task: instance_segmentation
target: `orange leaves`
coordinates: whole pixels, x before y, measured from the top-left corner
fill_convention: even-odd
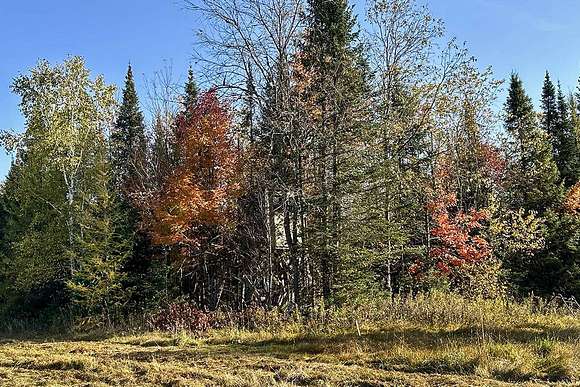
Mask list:
[[[227,109],[219,101],[214,90],[201,95],[195,105],[190,107],[187,113],[178,118],[177,134],[180,159],[179,165],[168,178],[153,204],[153,214],[150,228],[154,243],[164,245],[184,245],[197,250],[214,232],[233,226],[235,211],[235,199],[239,196],[240,186],[237,180],[239,173],[239,156],[229,137],[231,118]]]
[[[484,210],[479,211],[472,209],[468,212],[460,211],[452,212],[457,203],[456,196],[452,194],[441,195],[428,204],[427,208],[435,225],[431,232],[435,246],[430,249],[429,254],[435,263],[435,267],[444,274],[450,274],[454,268],[459,268],[464,265],[480,262],[490,256],[491,250],[487,241],[478,235],[478,230],[483,227],[483,222],[489,218],[488,212]],[[417,268],[413,269],[418,272]]]
[[[573,214],[580,215],[580,181],[570,188],[570,189],[566,196],[564,203],[564,207],[567,212]]]

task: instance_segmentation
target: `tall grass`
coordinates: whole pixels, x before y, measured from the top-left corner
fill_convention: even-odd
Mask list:
[[[264,310],[258,307],[239,312],[223,310],[207,315],[212,328],[202,331],[170,329],[170,332],[147,331],[146,316],[127,322],[116,330],[86,334],[65,334],[58,337],[42,337],[38,340],[6,340],[0,347],[0,371],[19,381],[34,376],[36,371],[59,379],[64,369],[71,381],[100,380],[112,385],[116,375],[131,385],[143,384],[146,379],[152,386],[179,380],[186,384],[194,376],[208,382],[219,380],[231,385],[266,385],[299,383],[318,385],[348,385],[355,379],[362,385],[383,385],[400,379],[401,384],[425,384],[425,377],[438,379],[442,384],[452,381],[461,384],[488,385],[487,380],[518,382],[580,381],[580,315],[576,311],[533,298],[520,302],[505,300],[467,299],[453,293],[434,292],[421,294],[371,299],[337,307],[319,306],[306,315],[287,309]],[[181,323],[181,327],[198,325]]]
[[[220,327],[233,330],[262,331],[277,333],[290,330],[304,334],[335,334],[349,332],[371,331],[392,325],[420,326],[426,328],[439,328],[472,329],[480,333],[483,339],[487,333],[505,329],[540,326],[550,327],[555,329],[579,326],[580,311],[550,304],[539,298],[531,297],[521,302],[517,302],[505,299],[469,299],[453,293],[443,292],[432,292],[413,295],[397,295],[391,298],[372,299],[330,308],[322,305],[315,309],[306,317],[299,313],[282,312],[278,310],[268,311],[261,309],[255,309],[243,316],[218,311],[214,317]]]

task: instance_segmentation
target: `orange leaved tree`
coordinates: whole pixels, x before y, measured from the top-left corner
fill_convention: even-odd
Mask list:
[[[578,182],[573,186],[571,187],[566,196],[564,202],[564,208],[568,213],[573,214],[580,215],[580,182]]]
[[[229,131],[232,125],[231,116],[226,106],[220,102],[214,89],[200,95],[196,103],[177,119],[177,136],[179,155],[179,164],[167,178],[163,187],[153,200],[149,227],[154,244],[172,247],[173,257],[193,266],[210,250],[214,251],[222,245],[223,235],[234,226],[236,200],[239,196],[240,186],[237,180],[239,173],[239,157],[237,149],[232,142]]]

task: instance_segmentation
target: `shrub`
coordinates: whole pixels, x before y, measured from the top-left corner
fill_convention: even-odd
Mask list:
[[[152,329],[166,331],[176,332],[185,330],[192,332],[204,332],[213,326],[213,318],[212,314],[200,310],[188,302],[175,302],[151,315],[148,320],[148,324]]]

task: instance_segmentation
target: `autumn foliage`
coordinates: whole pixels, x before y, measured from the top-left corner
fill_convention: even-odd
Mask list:
[[[572,214],[580,215],[580,181],[570,188],[570,189],[566,196],[564,203],[564,207],[566,211]]]
[[[179,143],[179,165],[168,178],[163,187],[154,200],[150,228],[153,242],[158,245],[179,246],[185,249],[195,249],[200,247],[208,237],[212,230],[223,229],[233,226],[234,221],[235,201],[239,194],[240,187],[237,181],[239,161],[238,151],[232,143],[229,133],[232,124],[231,117],[225,105],[219,101],[215,91],[211,90],[199,96],[197,102],[178,118],[177,129],[177,136]]]
[[[467,212],[460,210],[455,211],[458,200],[454,194],[442,194],[428,204],[427,209],[435,225],[431,232],[434,245],[430,248],[429,255],[432,265],[440,272],[446,275],[451,275],[463,266],[480,262],[489,257],[491,253],[491,249],[487,241],[478,234],[484,223],[489,217],[488,211],[471,209]],[[409,268],[411,274],[417,274],[427,269],[426,264],[421,262],[417,262]]]

